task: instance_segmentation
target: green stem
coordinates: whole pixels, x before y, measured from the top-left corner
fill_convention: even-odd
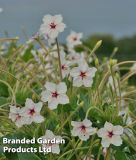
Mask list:
[[[57,38],[56,39],[57,48],[58,56],[59,66],[60,78],[62,82],[62,75],[61,64],[61,60],[60,53],[59,44]]]

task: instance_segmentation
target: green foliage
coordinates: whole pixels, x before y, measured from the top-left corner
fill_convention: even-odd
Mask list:
[[[102,45],[97,51],[97,56],[101,58],[105,57],[105,56],[109,57],[110,56],[112,52],[115,47],[118,47],[119,49],[116,55],[116,58],[120,61],[131,60],[133,60],[131,59],[136,60],[136,44],[135,46],[136,42],[136,36],[129,37],[125,37],[120,39],[116,39],[111,35],[105,34],[101,35],[103,34],[97,34],[93,35],[87,38],[84,42],[84,44],[90,48],[91,49],[93,48],[94,44],[96,44],[97,41],[101,39],[102,41]]]

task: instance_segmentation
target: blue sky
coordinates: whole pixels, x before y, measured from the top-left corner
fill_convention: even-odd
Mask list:
[[[22,28],[25,28],[28,36],[30,36],[38,31],[39,27],[42,22],[42,17],[46,14],[62,14],[64,18],[64,22],[67,24],[67,28],[63,34],[61,34],[61,40],[64,40],[67,34],[72,30],[83,32],[85,37],[88,35],[95,33],[111,33],[117,37],[121,37],[127,35],[131,35],[136,33],[136,17],[135,19],[136,11],[136,0],[0,0],[0,7],[4,8],[4,12],[0,14],[0,37],[2,37],[4,31],[8,31],[10,36],[20,36],[21,39],[24,40],[24,36],[22,33]]]

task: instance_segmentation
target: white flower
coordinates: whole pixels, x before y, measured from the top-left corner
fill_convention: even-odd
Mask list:
[[[60,15],[56,15],[54,16],[50,15],[46,15],[45,17],[44,15],[43,22],[43,23],[40,28],[40,33],[46,37],[50,37],[48,38],[53,39],[57,38],[59,33],[64,31],[64,28],[67,26],[61,21],[63,21],[63,17]]]
[[[76,64],[78,64],[82,57],[82,55],[78,53],[73,50],[69,52],[71,53],[67,55],[67,59],[71,62],[71,65]]]
[[[9,117],[14,123],[15,121],[15,123],[18,128],[23,126],[23,125],[26,121],[26,120],[23,115],[24,111],[24,110],[25,109],[14,106],[10,106],[10,110]]]
[[[92,134],[96,133],[96,128],[93,128],[92,126],[92,122],[90,120],[86,119],[85,119],[81,122],[72,121],[71,124],[73,127],[72,132],[71,130],[72,136],[78,136],[81,140],[86,141],[88,138],[89,140],[90,135],[94,135]]]
[[[84,63],[83,66],[81,63],[79,67],[75,67],[71,70],[70,74],[73,78],[73,86],[79,87],[83,85],[86,87],[91,87],[93,82],[93,78],[95,75],[95,73],[97,70],[95,67],[89,68],[87,64]]]
[[[42,97],[41,98],[43,102],[48,102],[48,107],[52,110],[57,108],[58,104],[65,104],[69,103],[69,99],[67,95],[66,96],[67,87],[65,83],[64,82],[60,82],[59,84],[52,83],[50,82],[46,82],[45,86],[46,90],[42,92],[41,96],[42,94]]]
[[[73,31],[72,30],[69,36],[68,36],[66,40],[67,40],[68,47],[73,48],[74,46],[82,44],[81,40],[82,36],[82,33],[77,33]]]
[[[136,63],[134,63],[132,67],[129,69],[133,72],[136,71]]]
[[[123,134],[123,127],[119,125],[115,126],[114,127],[111,123],[107,122],[106,122],[104,126],[104,128],[99,129],[97,135],[98,133],[98,136],[102,138],[102,142],[101,143],[104,148],[106,148],[110,146],[110,144],[112,144],[116,146],[120,146],[122,143],[121,135]]]
[[[28,117],[28,123],[31,124],[33,122],[40,123],[44,121],[44,117],[40,115],[40,112],[43,105],[42,102],[34,103],[31,99],[27,98],[25,104],[24,111],[25,109],[24,115],[27,119]]]
[[[44,141],[45,140],[46,141],[50,141],[54,139],[56,140],[54,141],[58,141],[58,142],[62,140],[62,137],[60,136],[55,136],[52,131],[48,130],[47,129],[45,135],[41,137],[43,140]],[[57,154],[61,153],[60,152],[59,143],[46,143],[42,144],[42,147],[45,148],[51,147],[51,152]]]
[[[68,76],[70,72],[70,67],[69,69],[70,63],[71,62],[64,60],[62,61],[61,59],[61,65],[62,77],[64,78]]]
[[[62,77],[64,78],[68,76],[70,72],[70,62],[65,59],[65,57],[61,56],[61,65]]]

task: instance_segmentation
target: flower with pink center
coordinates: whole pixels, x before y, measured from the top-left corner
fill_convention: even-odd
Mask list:
[[[70,50],[70,54],[67,55],[67,59],[70,61],[71,65],[76,64],[78,64],[83,57],[82,56],[82,55],[72,50],[71,52]]]
[[[25,109],[14,106],[10,106],[10,110],[9,117],[14,123],[15,121],[15,123],[18,128],[22,127],[25,122],[26,124],[26,120],[23,115],[24,111],[24,110]]]
[[[70,72],[70,62],[68,61],[63,57],[61,57],[61,65],[62,77],[64,78],[68,76]]]
[[[50,141],[55,139],[56,142],[61,142],[62,141],[62,137],[60,136],[53,135],[55,134],[50,130],[46,130],[46,131],[45,135],[41,137],[43,141],[43,142],[46,141]],[[61,143],[44,143],[42,145],[43,148],[46,148],[51,147],[51,152],[55,154],[59,154],[60,152],[59,144]]]
[[[95,67],[89,68],[87,64],[85,63],[81,64],[80,63],[79,67],[75,67],[71,70],[70,74],[73,78],[73,86],[79,87],[83,85],[86,87],[91,87],[93,82],[93,79],[97,70]]]
[[[119,125],[115,126],[112,124],[108,122],[106,122],[104,126],[104,128],[99,129],[97,135],[98,133],[98,136],[102,138],[102,142],[101,143],[104,148],[106,148],[110,146],[110,144],[112,144],[116,146],[120,146],[122,143],[121,135],[123,134],[123,127]]]
[[[73,127],[72,132],[71,130],[72,136],[78,136],[81,140],[86,141],[88,138],[89,140],[90,135],[94,135],[92,134],[96,133],[96,128],[93,128],[92,126],[92,122],[90,120],[86,119],[85,119],[81,122],[72,121],[71,124]]]
[[[59,84],[52,83],[50,82],[46,82],[45,86],[46,90],[42,92],[41,97],[42,95],[41,100],[44,102],[48,102],[48,107],[52,110],[57,108],[58,104],[65,104],[69,103],[69,99],[67,95],[66,96],[67,88],[67,87],[65,83],[64,82],[60,82]]]
[[[53,40],[53,39],[57,38],[59,33],[64,31],[64,30],[66,26],[63,22],[63,17],[61,15],[57,15],[53,16],[51,15],[48,15],[44,16],[43,20],[43,24],[41,25],[40,30],[41,35],[43,35],[47,40],[47,36],[48,38]]]
[[[74,46],[82,44],[81,39],[83,35],[82,33],[77,33],[73,31],[71,31],[70,36],[69,34],[66,40],[67,40],[68,47],[73,48]]]
[[[44,117],[40,115],[40,111],[41,111],[43,105],[42,102],[34,103],[31,99],[27,98],[25,104],[24,111],[25,109],[24,115],[27,119],[28,117],[28,123],[31,124],[32,122],[39,123],[43,122],[44,121]]]

